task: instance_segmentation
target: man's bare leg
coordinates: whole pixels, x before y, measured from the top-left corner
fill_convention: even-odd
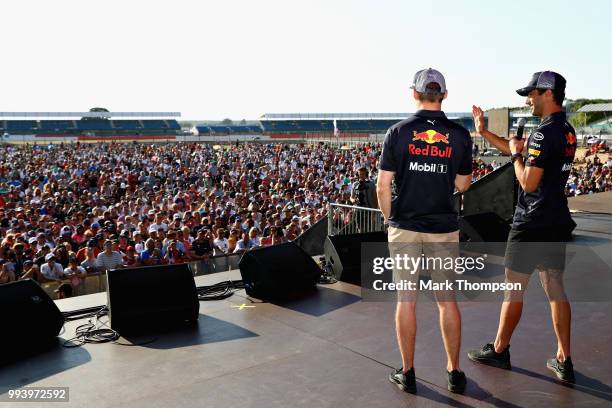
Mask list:
[[[398,301],[396,309],[396,314],[395,318],[396,324],[396,332],[398,344],[402,359],[403,369],[405,372],[414,366],[414,360],[416,333],[416,300],[412,301]]]
[[[563,362],[571,355],[570,345],[571,341],[571,307],[564,290],[561,271],[553,270],[548,270],[539,272],[540,280],[549,300],[551,312],[551,317],[558,344],[556,356],[557,360]]]
[[[438,301],[440,326],[445,349],[447,356],[447,371],[459,370],[459,355],[461,344],[461,315],[456,301]]]
[[[507,291],[501,309],[498,330],[494,344],[495,352],[500,353],[509,345],[511,337],[519,322],[522,314],[523,304],[523,294],[527,287],[530,275],[516,272],[506,268],[506,282],[511,283],[521,283],[521,291]]]

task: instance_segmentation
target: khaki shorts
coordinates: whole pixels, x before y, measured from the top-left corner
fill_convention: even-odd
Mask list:
[[[417,268],[403,269],[393,269],[393,282],[408,281],[415,282],[418,288],[420,278],[424,280],[430,279],[434,282],[454,281],[457,275],[451,270],[443,269],[444,261],[450,257],[455,259],[459,254],[459,230],[447,233],[425,233],[389,227],[388,233],[389,251],[391,258],[402,257],[406,256],[411,259],[421,258],[421,262]],[[398,291],[401,300],[416,300],[417,291]],[[454,300],[454,295],[446,294],[446,300]],[[438,300],[444,300],[437,294]]]

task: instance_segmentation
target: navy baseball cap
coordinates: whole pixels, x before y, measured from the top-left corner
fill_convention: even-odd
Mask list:
[[[564,77],[557,73],[552,71],[543,71],[534,73],[528,85],[515,91],[521,96],[527,96],[531,91],[535,89],[552,90],[560,90],[565,91],[566,81]]]
[[[432,68],[428,68],[419,71],[415,74],[411,88],[415,90],[420,93],[427,93],[432,91],[427,89],[427,85],[431,83],[435,83],[439,84],[441,89],[441,93],[445,93],[446,89],[445,80],[442,74],[438,71]]]

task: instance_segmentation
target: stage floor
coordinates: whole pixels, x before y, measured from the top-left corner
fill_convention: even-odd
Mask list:
[[[401,365],[394,332],[394,303],[361,302],[359,287],[344,283],[320,286],[315,296],[285,304],[252,303],[242,290],[225,301],[201,302],[199,326],[192,330],[128,339],[135,343],[155,340],[148,344],[130,347],[107,343],[70,349],[60,347],[0,369],[0,394],[6,394],[9,389],[30,386],[70,387],[70,403],[46,404],[61,407],[305,407],[381,407],[434,406],[475,407],[610,406],[612,399],[612,329],[609,302],[573,303],[573,357],[578,383],[571,387],[557,382],[545,366],[546,359],[552,357],[556,346],[547,303],[541,302],[527,303],[511,346],[513,370],[506,371],[473,364],[467,360],[465,352],[495,338],[500,304],[491,302],[462,302],[463,330],[461,366],[468,376],[466,395],[455,395],[446,390],[445,356],[439,330],[436,305],[429,301],[419,302],[415,369],[418,383],[417,396],[404,393],[388,382],[387,377],[392,368]],[[612,216],[581,214],[574,216],[579,223],[579,240],[586,242],[607,262],[612,256]],[[105,293],[57,301],[63,311],[107,303]],[[198,285],[212,284],[227,279],[241,279],[238,270],[195,278]],[[61,338],[70,338],[81,321],[67,323]],[[16,405],[0,402],[0,406]],[[533,278],[530,285],[539,285]]]

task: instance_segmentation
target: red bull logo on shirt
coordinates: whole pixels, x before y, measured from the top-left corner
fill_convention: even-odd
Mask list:
[[[449,144],[448,137],[449,139],[449,134],[443,134],[431,129],[423,132],[419,132],[413,131],[413,141],[422,141],[428,143],[423,147],[419,147],[416,145],[411,143],[408,147],[410,155],[427,156],[445,158],[450,158],[452,153],[452,147],[450,146],[443,147],[437,146],[434,144],[441,143]]]
[[[446,158],[451,158],[452,148],[453,147],[447,146],[443,148],[433,145],[427,145],[423,147],[418,147],[413,144],[409,144],[408,149],[410,154],[413,155],[426,156]]]
[[[419,141],[417,140],[423,141],[429,144],[432,144],[442,142],[448,144],[449,142],[448,140],[449,134],[444,135],[434,130],[430,129],[423,132],[419,132],[413,131],[413,141]]]
[[[576,137],[573,133],[569,132],[566,136],[566,138],[567,144],[571,145],[576,143]]]

